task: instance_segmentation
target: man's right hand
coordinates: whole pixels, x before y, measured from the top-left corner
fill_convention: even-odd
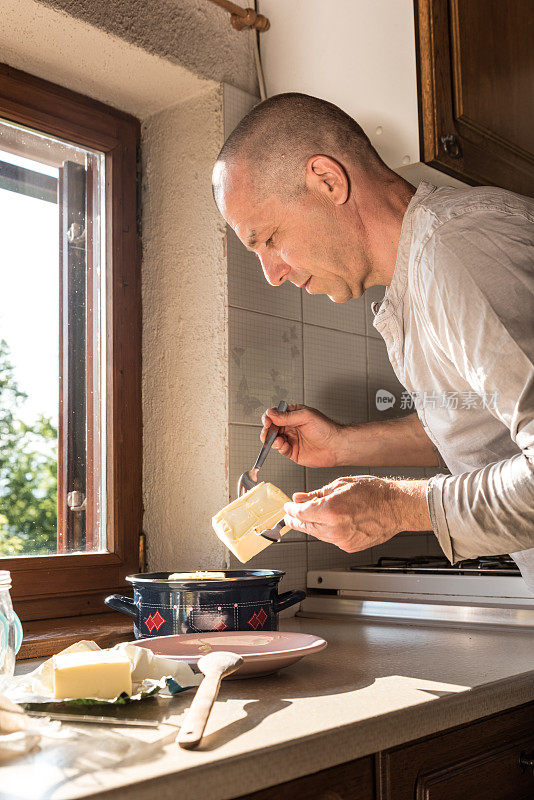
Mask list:
[[[310,467],[332,467],[338,465],[337,456],[340,449],[342,426],[327,417],[317,410],[300,404],[291,404],[287,412],[283,413],[279,412],[274,408],[268,409],[262,416],[263,427],[260,438],[264,442],[271,424],[279,425],[280,431],[272,446],[282,454],[300,465]]]
[[[263,427],[260,439],[264,442],[271,422],[282,428],[273,445],[280,453],[300,465],[310,467],[358,466],[371,467],[375,466],[432,467],[440,465],[437,451],[416,414],[390,420],[342,425],[336,423],[317,410],[303,405],[291,405],[287,413],[280,413],[274,408],[268,409],[262,417]]]

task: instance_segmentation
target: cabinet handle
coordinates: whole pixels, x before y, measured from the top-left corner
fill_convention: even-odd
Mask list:
[[[534,776],[534,752],[529,757],[526,752],[522,752],[519,758],[519,764],[523,770],[530,768],[533,772]]]
[[[458,159],[462,157],[462,153],[460,143],[456,135],[451,134],[441,136],[441,140],[445,152],[449,157],[454,159]]]

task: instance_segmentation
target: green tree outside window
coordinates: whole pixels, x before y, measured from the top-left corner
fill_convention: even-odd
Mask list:
[[[20,409],[27,396],[19,387],[15,379],[8,346],[6,340],[0,340],[0,556],[35,555],[57,553],[57,429],[49,418],[42,415],[31,425],[24,422],[20,417]]]

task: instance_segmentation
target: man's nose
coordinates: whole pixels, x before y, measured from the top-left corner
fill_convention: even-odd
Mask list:
[[[265,254],[260,257],[262,267],[266,280],[273,286],[279,286],[284,282],[289,274],[291,267],[278,256],[274,255],[273,256]]]

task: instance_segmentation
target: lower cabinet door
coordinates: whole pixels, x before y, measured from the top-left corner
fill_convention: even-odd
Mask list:
[[[298,779],[274,786],[239,799],[240,800],[374,800],[375,796],[374,763],[374,758],[369,756],[309,775]]]
[[[534,800],[534,704],[529,704],[440,734],[383,752],[378,757],[378,800]]]
[[[534,796],[534,777],[532,768],[522,768],[520,761],[521,757],[525,761],[533,757],[533,735],[528,742],[519,742],[509,748],[489,752],[487,756],[473,759],[467,762],[460,763],[444,770],[424,774],[418,778],[416,788],[416,800],[479,800],[532,800]]]

